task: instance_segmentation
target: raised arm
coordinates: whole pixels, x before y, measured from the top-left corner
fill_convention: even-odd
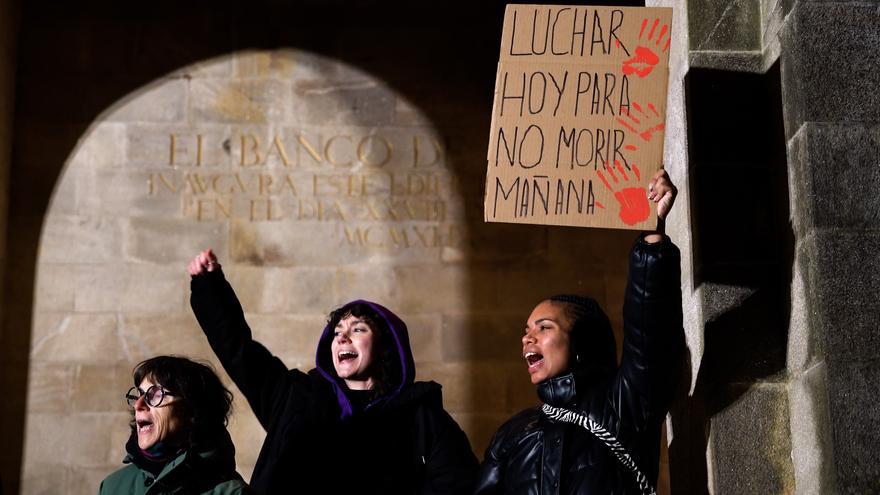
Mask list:
[[[643,234],[636,242],[630,254],[629,273],[624,304],[624,332],[623,355],[615,387],[628,389],[614,392],[615,396],[627,402],[619,405],[619,414],[629,414],[636,425],[651,420],[659,420],[665,415],[675,388],[684,351],[684,337],[682,319],[680,252],[663,231],[664,221],[674,202],[677,191],[662,168],[652,181],[649,196],[658,206],[658,231]]]
[[[263,345],[253,340],[251,331],[245,320],[242,308],[232,288],[226,280],[214,254],[208,249],[195,257],[188,267],[191,277],[191,307],[214,352],[227,372],[245,396],[259,421],[267,429],[276,408],[283,401],[290,374],[282,361],[270,353]]]

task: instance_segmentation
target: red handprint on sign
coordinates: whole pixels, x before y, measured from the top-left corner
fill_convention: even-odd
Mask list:
[[[641,45],[637,46],[633,57],[623,62],[622,72],[627,75],[636,74],[639,78],[643,78],[650,74],[659,61],[659,57],[654,51],[665,38],[665,42],[660,50],[665,53],[668,50],[671,40],[669,33],[669,25],[663,24],[655,41],[654,35],[660,21],[659,18],[654,20],[646,39],[644,42],[647,45],[654,44],[654,49]],[[640,43],[642,41],[648,22],[647,18],[643,20],[639,36]]]
[[[648,102],[648,112],[636,102],[631,102],[631,109],[628,113],[620,115],[627,117],[626,121],[621,117],[617,117],[617,121],[633,133],[638,135],[645,141],[649,141],[652,139],[654,132],[662,131],[665,127],[665,125],[660,114],[652,103]]]
[[[601,170],[597,170],[597,174],[609,191],[613,193],[620,206],[619,218],[627,225],[634,225],[647,219],[650,215],[650,205],[647,196],[647,190],[643,187],[628,187],[615,191]],[[631,181],[630,177],[619,161],[615,160],[613,169],[606,161],[604,169],[612,179],[616,187]],[[631,170],[634,174],[636,185],[640,180],[640,172],[636,164],[631,164]],[[622,176],[619,180],[614,169]],[[605,208],[601,204],[597,203],[598,207]]]

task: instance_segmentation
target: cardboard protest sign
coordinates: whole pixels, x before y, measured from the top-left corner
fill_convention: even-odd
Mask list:
[[[647,199],[647,185],[662,164],[668,71],[668,56],[672,11],[668,8],[644,8],[532,5],[507,5],[497,75],[489,147],[484,217],[485,221],[637,229],[652,229],[656,225],[655,210]]]

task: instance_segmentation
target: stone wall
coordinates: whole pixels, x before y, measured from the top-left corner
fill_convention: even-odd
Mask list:
[[[18,267],[6,275],[8,315],[3,334],[16,336],[0,354],[14,371],[12,402],[22,406],[3,413],[3,424],[22,425],[23,452],[12,451],[7,466],[22,465],[22,493],[89,493],[121,460],[128,414],[121,396],[130,385],[131,368],[143,357],[172,352],[213,360],[188,307],[186,263],[202,247],[215,247],[259,337],[290,366],[307,367],[326,311],[354,297],[373,298],[395,309],[411,326],[420,378],[444,384],[444,403],[467,432],[479,456],[499,423],[536,399],[519,355],[522,323],[535,302],[554,292],[590,293],[604,305],[619,333],[626,255],[633,232],[482,224],[482,187],[498,34],[503,8],[500,4],[452,13],[418,7],[393,20],[369,5],[356,7],[316,29],[313,23],[335,7],[318,2],[299,11],[255,12],[218,8],[208,16],[196,7],[167,19],[160,4],[136,13],[101,10],[25,10],[23,27],[10,214],[10,252]],[[249,476],[263,433],[239,396],[232,426],[239,470]],[[3,478],[12,494],[19,491],[17,471],[4,466]],[[272,31],[267,35],[266,19],[286,19]],[[267,50],[243,48],[266,44],[285,47]],[[53,54],[52,67],[39,62]],[[389,170],[398,181],[389,189]]]
[[[803,309],[797,336],[790,341],[793,435],[806,446],[795,453],[798,481],[821,492],[868,493],[876,490],[880,464],[875,453],[880,440],[880,409],[876,405],[880,375],[877,290],[880,285],[877,258],[871,249],[880,239],[880,204],[875,193],[880,182],[878,163],[880,104],[876,89],[880,79],[876,71],[866,70],[880,63],[875,46],[880,37],[876,5],[862,2],[824,3],[800,0],[787,7],[780,39],[786,114],[786,126],[794,215],[793,222],[797,240],[798,298]]]
[[[213,356],[188,307],[185,265],[201,248],[213,246],[246,309],[256,338],[274,350],[290,367],[310,369],[324,316],[336,305],[360,297],[379,301],[397,310],[409,321],[421,376],[447,383],[446,405],[457,415],[496,410],[468,404],[475,384],[503,391],[506,374],[475,382],[468,378],[478,372],[466,353],[469,273],[464,262],[469,241],[457,179],[448,167],[442,139],[423,115],[373,76],[334,60],[295,50],[243,52],[182,69],[148,86],[102,114],[80,139],[55,188],[41,236],[34,304],[23,491],[39,493],[65,479],[71,491],[97,483],[120,460],[129,417],[118,397],[128,384],[132,364],[158,354],[183,354],[206,360]],[[252,469],[263,432],[240,396],[231,429],[238,446],[238,466],[247,475]],[[57,445],[44,439],[60,438],[70,455],[57,459]],[[494,406],[508,406],[503,394]]]
[[[875,245],[879,208],[872,192],[878,183],[876,73],[864,68],[877,66],[876,6],[860,2],[766,1],[732,0],[723,2],[687,1],[691,69],[688,76],[689,162],[695,262],[693,268],[702,342],[699,351],[691,396],[680,403],[685,443],[671,449],[673,491],[684,493],[860,493],[874,492],[879,467],[870,453],[878,444],[878,408],[867,398],[877,396],[877,305],[872,295],[880,285],[868,246]],[[723,199],[736,197],[735,203],[722,208]],[[708,458],[706,470],[693,469]]]
[[[683,276],[693,284],[693,298],[685,303],[691,347],[691,390],[676,405],[673,415],[675,436],[671,448],[672,489],[676,493],[789,493],[797,489],[794,477],[789,389],[786,367],[787,344],[791,327],[799,315],[791,294],[794,242],[790,221],[781,78],[776,60],[778,20],[767,14],[776,7],[752,0],[733,0],[721,2],[690,1],[680,5],[688,17],[688,71],[683,80],[684,106],[687,122],[687,173],[690,193],[692,264]]]

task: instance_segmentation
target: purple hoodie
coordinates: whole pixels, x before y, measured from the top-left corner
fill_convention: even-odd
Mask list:
[[[383,306],[367,300],[356,300],[343,305],[342,310],[357,304],[364,304],[373,309],[385,322],[389,330],[396,348],[396,355],[400,361],[401,377],[400,383],[392,384],[394,390],[371,403],[368,407],[376,403],[390,400],[398,396],[405,386],[412,384],[415,378],[415,365],[410,346],[406,324],[395,314]],[[319,341],[316,353],[316,369],[332,386],[341,410],[341,417],[344,421],[351,416],[353,412],[351,402],[345,393],[346,387],[335,374],[332,360],[331,345],[335,331],[328,322],[323,331]]]

